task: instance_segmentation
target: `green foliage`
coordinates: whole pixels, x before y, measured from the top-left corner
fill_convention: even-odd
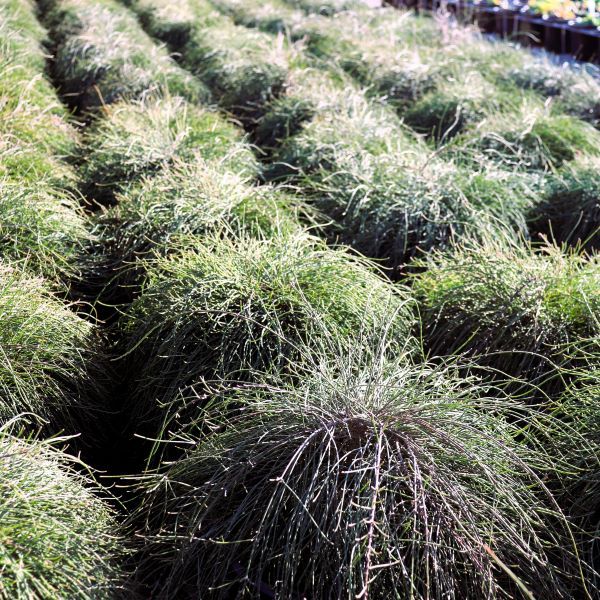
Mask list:
[[[525,212],[532,202],[530,184],[522,177],[489,167],[479,173],[467,170],[433,156],[427,147],[398,122],[388,109],[372,104],[359,91],[348,88],[340,92],[329,94],[315,116],[296,135],[284,140],[277,152],[270,177],[287,177],[301,188],[316,208],[332,219],[329,231],[331,237],[350,245],[367,256],[382,260],[385,266],[398,270],[422,251],[446,246],[455,238],[466,234],[479,235],[496,227],[525,231]]]
[[[121,322],[125,344],[125,360],[136,377],[132,398],[136,423],[148,418],[156,402],[169,403],[181,394],[186,401],[196,398],[195,386],[201,386],[204,379],[252,380],[255,372],[276,372],[299,358],[298,344],[305,342],[317,347],[325,340],[332,340],[346,347],[357,343],[362,335],[386,326],[390,331],[390,338],[396,346],[411,345],[409,332],[413,324],[412,305],[404,289],[385,282],[368,264],[342,250],[331,250],[318,240],[302,233],[289,236],[280,235],[264,240],[215,236],[173,258],[159,260],[149,272],[147,285]]]
[[[559,66],[551,63],[548,59],[529,59],[519,68],[511,70],[505,76],[505,80],[508,85],[533,90],[545,99],[552,98],[560,110],[589,122],[598,128],[600,122],[600,85],[595,78],[580,67],[573,67],[567,64]]]
[[[100,296],[105,303],[128,302],[137,293],[149,259],[157,254],[166,255],[184,244],[195,245],[209,235],[225,231],[229,234],[240,235],[244,234],[260,238],[301,230],[299,217],[308,213],[297,200],[268,186],[254,186],[226,168],[228,157],[221,162],[205,160],[199,156],[186,162],[177,160],[159,174],[143,179],[140,184],[117,196],[117,204],[97,218],[99,245],[92,248],[91,258],[105,275]],[[110,298],[115,291],[121,298]]]
[[[92,363],[100,362],[100,341],[95,328],[72,311],[48,292],[43,281],[31,278],[3,263],[0,272],[0,313],[2,317],[0,328],[0,424],[20,414],[28,412],[50,420],[47,428],[55,432],[65,427],[69,432],[79,431],[74,423],[83,418],[88,421],[104,407],[94,405],[96,388],[103,386],[101,374]],[[91,373],[98,377],[95,381],[90,380]]]
[[[244,142],[240,130],[214,111],[189,105],[179,97],[147,100],[135,103],[127,102],[118,103],[106,109],[104,118],[94,123],[88,131],[84,141],[88,151],[80,171],[85,190],[90,198],[103,202],[110,201],[116,191],[122,191],[134,184],[141,176],[158,172],[176,159],[185,160],[193,159],[197,152],[206,160],[221,160],[223,168],[245,176],[257,174],[258,166],[251,150]]]
[[[508,94],[501,94],[492,84],[488,82],[478,72],[467,72],[459,79],[448,83],[440,84],[437,89],[426,94],[404,112],[403,117],[406,123],[418,132],[434,137],[438,141],[448,139],[455,135],[467,127],[476,124],[488,116],[493,115],[501,111],[512,108],[513,98]]]
[[[600,249],[600,180],[598,176],[600,169],[600,160],[595,158],[566,164],[549,183],[546,193],[534,206],[530,214],[530,228],[532,236],[550,239],[559,244],[565,243],[579,246],[583,249],[592,251]]]
[[[343,11],[355,9],[366,8],[367,3],[361,0],[284,0],[287,4],[300,9],[309,14],[319,14],[327,16]]]
[[[229,19],[218,14],[209,0],[187,0],[172,14],[171,5],[161,0],[141,0],[133,6],[152,35],[171,43],[181,56],[181,63],[208,86],[221,106],[244,120],[251,121],[260,114],[265,103],[282,91],[285,84],[289,58],[289,52],[283,40],[237,26]]]
[[[519,597],[524,590],[555,597],[576,596],[582,587],[567,524],[557,513],[540,477],[554,466],[544,454],[514,440],[527,434],[508,404],[491,397],[479,380],[459,378],[452,367],[373,361],[367,365],[354,354],[299,371],[298,387],[279,381],[226,393],[225,402],[234,402],[238,410],[230,420],[214,419],[222,398],[216,399],[209,415],[215,428],[212,434],[170,440],[188,448],[185,457],[165,465],[156,476],[147,476],[140,486],[146,497],[137,517],[144,523],[146,536],[139,575],[150,582],[157,598],[185,596],[244,597],[350,597],[439,599],[454,595],[463,598]],[[549,543],[560,545],[567,572],[552,565]],[[529,425],[535,422],[535,414],[527,415]]]
[[[133,99],[155,93],[161,94],[165,88],[173,95],[180,95],[193,102],[205,102],[210,99],[210,94],[199,81],[176,65],[164,49],[154,44],[127,9],[110,0],[95,2],[88,0],[56,0],[45,16],[56,45],[55,73],[60,81],[62,94],[69,103],[81,110],[95,109],[123,98]]]
[[[35,184],[16,180],[0,179],[0,256],[12,264],[16,264],[34,274],[43,276],[56,283],[60,281],[66,283],[79,275],[78,259],[91,236],[87,219],[75,198],[66,193],[57,191],[43,181],[39,181]]]
[[[483,154],[487,159],[510,168],[519,168],[528,170],[560,168],[564,163],[583,155],[597,156],[600,152],[600,133],[587,123],[569,115],[552,114],[543,107],[526,103],[518,113],[501,113],[491,116],[476,127],[456,138],[456,144],[450,147],[450,153],[462,157]]]
[[[61,105],[51,85],[44,77],[45,62],[44,53],[40,44],[46,34],[33,15],[33,7],[24,1],[14,0],[0,5],[0,107],[0,177],[15,177],[21,180],[27,179],[33,183],[39,178],[50,179],[60,186],[71,186],[75,179],[74,174],[60,159],[73,155],[77,147],[77,136],[66,120],[66,111]]]
[[[82,474],[82,464],[57,449],[55,442],[22,441],[0,429],[0,562],[2,574],[0,578],[0,597],[7,600],[56,599],[65,598],[81,600],[114,598],[120,575],[117,562],[122,551],[115,516],[108,503],[97,495],[97,487],[88,475]]]
[[[480,246],[472,245],[458,248],[451,252],[432,254],[420,264],[426,269],[414,279],[414,290],[420,302],[427,345],[432,354],[437,355],[464,352],[482,364],[490,366],[507,375],[526,378],[550,391],[562,385],[554,379],[560,375],[559,368],[567,366],[570,361],[569,345],[599,334],[600,296],[597,292],[600,281],[600,262],[596,256],[589,258],[548,245],[535,253],[526,245],[497,242],[488,242]]]

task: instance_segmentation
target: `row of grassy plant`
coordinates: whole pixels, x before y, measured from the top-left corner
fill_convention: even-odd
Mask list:
[[[420,303],[427,347],[432,354],[442,356],[459,352],[467,354],[481,363],[497,370],[499,374],[523,378],[538,385],[542,391],[548,392],[565,387],[560,373],[577,361],[577,347],[598,335],[600,307],[599,300],[600,270],[597,255],[589,256],[551,245],[539,248],[534,253],[528,244],[491,240],[481,245],[469,245],[444,253],[433,253],[423,260],[424,271],[415,277],[413,288]]]
[[[500,398],[476,378],[461,378],[453,365],[412,364],[410,358],[389,363],[377,355],[361,356],[357,351],[323,359],[310,350],[314,363],[296,367],[294,382],[275,377],[262,384],[212,394],[212,409],[198,417],[194,431],[176,432],[170,442],[184,448],[184,457],[145,477],[140,487],[147,495],[136,516],[142,533],[139,552],[143,559],[137,576],[157,598],[210,595],[214,597],[347,597],[361,595],[372,598],[533,597],[541,592],[553,598],[591,597],[593,586],[585,581],[588,569],[578,556],[578,546],[568,521],[548,490],[547,481],[558,480],[560,470],[575,472],[566,461],[550,457],[536,445],[536,411]],[[589,450],[581,435],[571,434],[572,441]],[[233,403],[238,410],[222,412]],[[522,427],[525,413],[529,427]]]
[[[22,413],[30,413],[44,420],[46,430],[77,433],[85,420],[91,421],[107,408],[96,404],[102,397],[102,388],[106,383],[97,365],[101,364],[102,344],[96,327],[78,315],[49,292],[44,280],[32,279],[18,268],[2,262],[0,270],[0,301],[2,320],[0,335],[0,421],[4,423]]]
[[[258,372],[282,373],[288,364],[304,360],[299,348],[304,344],[317,350],[323,344],[334,342],[345,348],[361,344],[389,328],[392,349],[407,348],[416,353],[418,345],[411,336],[414,324],[414,307],[406,289],[390,285],[366,262],[342,250],[332,250],[318,239],[302,231],[285,232],[281,230],[261,239],[247,235],[232,236],[218,232],[180,250],[176,255],[160,259],[150,267],[147,281],[139,297],[119,322],[124,354],[129,365],[135,365],[130,396],[136,424],[148,423],[155,435],[166,415],[173,413],[183,422],[203,412],[208,401],[200,392],[205,381],[252,381]]]
[[[341,75],[327,76],[309,67],[293,69],[287,94],[273,102],[258,126],[256,137],[272,147],[267,177],[277,181],[285,181],[301,190],[316,208],[332,219],[328,232],[331,238],[350,245],[367,256],[382,260],[384,265],[396,270],[394,275],[415,256],[434,247],[443,247],[457,237],[499,227],[526,232],[525,215],[537,197],[539,180],[487,164],[476,170],[462,167],[451,160],[442,160],[396,118],[389,108],[375,104],[359,89]],[[274,141],[268,139],[268,132],[279,137]]]
[[[117,533],[115,513],[102,496],[106,496],[78,461],[60,450],[61,440],[40,441],[15,438],[4,425],[0,430],[0,558],[2,566],[0,581],[0,598],[15,600],[72,598],[81,600],[114,598],[121,585],[119,562],[123,552]]]
[[[252,122],[261,112],[265,102],[282,91],[286,80],[287,66],[291,57],[283,39],[274,39],[267,35],[238,27],[229,19],[218,14],[208,0],[187,0],[179,4],[174,12],[171,4],[162,0],[137,0],[130,3],[150,34],[170,44],[181,56],[180,62],[210,88],[219,104],[226,110],[234,113],[245,122]]]
[[[3,259],[26,268],[34,275],[42,275],[64,290],[79,273],[77,258],[90,237],[89,224],[74,193],[78,177],[68,161],[78,150],[78,136],[68,121],[67,114],[45,74],[45,53],[42,47],[46,34],[35,18],[33,5],[24,0],[13,0],[0,3],[0,94],[3,100],[0,108],[0,255]]]
[[[124,7],[112,0],[93,2],[89,0],[45,0],[41,4],[44,21],[49,28],[53,43],[54,57],[54,75],[60,86],[60,92],[67,103],[81,111],[89,111],[124,98],[133,99],[155,94],[159,95],[167,88],[172,95],[180,95],[193,102],[206,102],[210,100],[210,92],[198,80],[176,65],[165,50],[154,43],[139,26],[134,16]]]

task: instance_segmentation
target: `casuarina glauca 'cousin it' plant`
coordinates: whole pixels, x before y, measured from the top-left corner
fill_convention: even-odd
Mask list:
[[[559,599],[578,594],[583,585],[568,528],[538,475],[550,469],[548,457],[514,440],[526,430],[512,421],[510,404],[486,396],[486,388],[476,380],[460,380],[452,367],[380,361],[362,364],[354,356],[347,362],[341,358],[298,373],[297,387],[281,381],[243,389],[233,395],[238,411],[211,434],[181,438],[187,452],[181,459],[165,465],[156,476],[148,475],[141,484],[146,498],[137,515],[145,536],[138,575],[149,583],[155,598],[211,596],[218,598],[304,597],[309,598],[346,597],[440,599],[455,595],[461,598],[533,597],[531,590]],[[564,565],[553,567],[548,542],[562,544]],[[224,400],[232,401],[230,389]]]
[[[567,164],[551,179],[543,196],[532,208],[529,217],[529,224],[532,237],[550,239],[559,244],[566,243],[579,246],[589,251],[597,250],[600,246],[600,179],[597,175],[600,171],[600,161],[596,158],[589,158]]]
[[[242,132],[214,111],[188,104],[178,97],[134,103],[118,103],[108,108],[105,117],[94,124],[88,131],[85,138],[87,150],[81,172],[84,188],[90,197],[102,202],[114,201],[114,193],[128,188],[142,176],[158,172],[175,159],[192,159],[197,153],[207,160],[218,159],[222,160],[222,167],[243,175],[255,175],[259,168],[251,150],[243,141]]]
[[[181,95],[193,102],[204,102],[210,100],[210,93],[198,80],[177,65],[164,49],[154,44],[128,10],[112,0],[93,2],[89,0],[48,0],[45,12],[45,19],[56,47],[55,74],[60,84],[60,90],[65,99],[73,106],[81,110],[95,109],[123,98],[133,99],[153,94],[162,94],[165,90],[174,95]]]
[[[22,413],[32,413],[44,419],[49,419],[48,428],[56,432],[65,429],[70,433],[79,431],[77,424],[84,418],[90,422],[103,408],[95,401],[102,396],[97,390],[103,386],[102,373],[95,368],[100,362],[101,346],[97,331],[93,325],[76,314],[48,292],[42,280],[31,278],[3,263],[0,267],[0,310],[2,317],[0,324],[0,421],[4,422]]]
[[[26,441],[9,434],[5,428],[0,430],[0,558],[2,576],[0,578],[0,599],[27,600],[34,598],[67,598],[81,600],[114,598],[121,583],[119,563],[123,550],[114,512],[109,505],[98,493],[97,486],[85,472],[77,460],[59,451],[55,442]]]
[[[536,253],[527,245],[499,240],[478,245],[466,245],[444,253],[433,253],[421,263],[425,270],[414,278],[414,289],[421,303],[426,341],[431,353],[438,356],[463,351],[478,361],[507,375],[523,377],[542,386],[547,392],[560,383],[558,367],[568,364],[570,356],[568,345],[599,334],[600,296],[597,292],[600,282],[600,262],[596,256],[588,257],[553,246],[539,248]]]
[[[136,376],[132,386],[132,410],[140,422],[152,416],[160,403],[196,398],[195,386],[208,379],[252,380],[256,371],[276,372],[299,359],[298,346],[301,342],[319,345],[323,339],[337,339],[351,347],[365,333],[387,324],[391,340],[400,347],[415,345],[410,335],[413,324],[413,304],[403,287],[390,285],[375,272],[373,266],[341,249],[331,250],[320,241],[304,233],[290,235],[280,234],[264,240],[239,237],[214,236],[177,256],[161,260],[149,271],[147,285],[121,321],[125,358]]]

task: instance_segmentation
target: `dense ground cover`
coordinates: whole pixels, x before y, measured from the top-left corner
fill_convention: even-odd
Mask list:
[[[492,42],[446,19],[366,6],[361,0],[38,0],[0,0],[0,511],[0,598],[394,598],[598,598],[600,296],[598,250],[600,223],[600,83],[578,66],[562,66],[503,42]],[[108,474],[100,478],[75,455]]]

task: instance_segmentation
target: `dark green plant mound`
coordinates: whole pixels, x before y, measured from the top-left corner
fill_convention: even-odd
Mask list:
[[[569,468],[557,468],[551,480],[556,488],[556,495],[563,509],[577,527],[576,534],[582,558],[595,568],[596,572],[590,579],[590,588],[600,585],[600,548],[597,543],[600,532],[600,380],[600,346],[597,338],[579,345],[575,350],[586,359],[586,365],[570,373],[571,383],[563,394],[552,406],[552,414],[567,426],[556,425],[556,420],[550,420],[543,443],[557,460],[558,465],[563,460]]]
[[[508,113],[490,117],[472,131],[468,131],[456,138],[457,145],[451,149],[459,155],[482,154],[489,160],[508,167],[532,170],[539,169],[555,169],[581,155],[598,155],[600,151],[600,133],[589,124],[568,115],[554,115],[535,107],[524,106],[520,113]]]
[[[366,256],[382,260],[386,267],[400,269],[421,252],[436,247],[445,247],[455,238],[470,233],[477,236],[487,229],[499,227],[525,231],[525,211],[531,206],[531,192],[524,178],[489,168],[481,173],[471,172],[439,159],[396,122],[388,110],[372,107],[359,93],[347,94],[339,109],[321,112],[296,135],[284,141],[276,154],[277,161],[268,175],[276,177],[284,175],[300,187],[315,206],[332,220],[329,232],[331,237],[351,246]]]
[[[115,192],[127,189],[142,176],[158,172],[175,159],[192,160],[197,153],[207,160],[221,160],[221,167],[243,175],[252,176],[258,172],[258,164],[249,146],[244,143],[241,131],[213,111],[189,105],[179,98],[169,98],[135,103],[120,103],[106,109],[105,117],[95,123],[87,133],[85,146],[89,149],[81,170],[81,177],[88,196],[104,203],[112,201]]]
[[[288,138],[300,132],[303,126],[321,114],[333,114],[344,109],[346,104],[356,103],[367,109],[364,97],[351,82],[341,79],[326,71],[312,67],[296,66],[290,69],[285,93],[268,104],[262,117],[257,122],[252,133],[255,143],[268,151],[273,150]]]
[[[99,247],[92,248],[97,267],[105,271],[103,287],[99,294],[102,301],[110,304],[128,302],[137,293],[150,255],[166,255],[174,248],[180,249],[182,243],[193,245],[208,235],[225,232],[236,235],[245,234],[260,238],[283,233],[290,233],[301,230],[299,216],[308,217],[308,211],[290,196],[267,186],[254,187],[238,175],[227,171],[227,156],[222,163],[198,158],[189,162],[176,161],[160,174],[147,178],[117,198],[117,205],[98,217]]]
[[[8,600],[55,599],[97,600],[114,598],[117,590],[119,575],[118,559],[122,553],[115,517],[108,504],[97,495],[92,481],[82,473],[81,465],[72,458],[57,450],[51,442],[21,441],[0,429],[0,562],[1,566],[0,598]]]
[[[127,9],[110,0],[93,1],[89,0],[56,0],[45,16],[56,45],[55,73],[60,82],[62,95],[73,106],[81,110],[95,109],[123,98],[138,98],[151,93],[161,93],[166,88],[171,94],[183,96],[193,102],[204,102],[210,100],[210,94],[202,84],[175,64],[166,51],[153,43]]]
[[[77,147],[77,136],[67,121],[65,108],[61,105],[53,88],[44,76],[45,64],[45,55],[41,45],[45,38],[45,32],[36,20],[31,5],[23,0],[16,0],[0,5],[0,113],[0,178],[15,178],[22,182],[26,180],[34,182],[41,178],[60,186],[72,186],[75,178],[73,173],[60,159],[73,155]]]
[[[71,433],[80,431],[77,424],[83,417],[89,422],[103,407],[93,403],[104,380],[91,364],[100,364],[100,345],[95,328],[47,292],[42,281],[30,279],[5,264],[0,266],[0,387],[0,424],[22,413],[28,412],[50,420],[48,428],[55,432],[65,428]],[[91,371],[97,379],[91,381]]]
[[[595,78],[579,66],[564,65],[558,66],[542,60],[527,60],[517,68],[511,70],[501,79],[511,86],[517,85],[522,88],[535,91],[544,98],[552,98],[559,108],[565,112],[589,122],[597,127],[600,120],[600,85]]]
[[[530,228],[532,235],[553,240],[560,244],[565,243],[573,245],[579,245],[584,249],[591,251],[600,249],[600,161],[594,159],[566,166],[550,182],[549,187],[541,201],[534,206],[530,216]]]
[[[274,37],[236,25],[224,16],[205,22],[196,29],[181,52],[183,64],[201,79],[211,90],[221,106],[237,115],[242,119],[251,121],[262,114],[265,104],[283,91],[286,82],[289,56],[285,46]]]
[[[517,598],[529,589],[552,598],[568,598],[578,594],[577,566],[565,521],[548,509],[553,504],[536,472],[543,473],[550,467],[544,455],[514,441],[524,430],[512,423],[510,409],[498,400],[489,399],[479,381],[458,379],[452,369],[428,366],[373,366],[361,372],[359,363],[338,363],[332,372],[321,364],[314,374],[302,373],[303,387],[293,388],[285,384],[242,390],[235,398],[242,408],[214,434],[187,439],[188,454],[145,481],[145,503],[138,516],[145,524],[146,540],[139,574],[155,583],[152,597],[279,598],[333,598],[366,597],[377,599]],[[549,561],[549,540],[563,551],[566,571],[570,559],[576,568],[563,574]]]
[[[561,383],[554,380],[558,375],[558,367],[568,364],[570,355],[567,345],[599,334],[600,296],[597,291],[600,281],[600,262],[597,257],[587,258],[549,246],[534,254],[527,245],[488,243],[478,246],[466,246],[447,253],[435,253],[421,263],[427,269],[414,279],[414,289],[421,303],[427,345],[432,354],[437,355],[465,352],[481,363],[511,376],[523,377],[551,391]]]
[[[174,258],[160,260],[150,272],[144,291],[121,321],[121,329],[125,340],[124,359],[135,378],[132,394],[133,410],[137,423],[150,417],[157,404],[173,401],[181,393],[183,400],[199,400],[195,390],[205,379],[252,380],[255,372],[277,372],[300,358],[298,344],[304,342],[318,348],[325,340],[345,346],[359,344],[362,337],[385,325],[390,329],[390,338],[399,348],[411,344],[410,330],[413,324],[412,304],[404,288],[388,284],[365,262],[341,250],[331,250],[318,240],[301,233],[290,236],[276,236],[268,240],[212,238]]]
[[[493,114],[510,105],[510,97],[506,95],[501,95],[497,89],[477,73],[468,73],[459,80],[443,85],[423,97],[401,114],[406,123],[418,132],[431,136],[438,141],[448,139],[460,132],[468,126],[481,121],[487,115]]]
[[[88,221],[78,204],[77,199],[66,193],[57,191],[43,181],[31,183],[6,178],[0,180],[0,257],[36,275],[41,275],[55,283],[68,285],[69,281],[77,278],[80,273],[79,257],[91,236]]]
[[[506,82],[519,87],[532,90],[540,94],[545,98],[559,96],[571,86],[576,84],[577,79],[576,75],[570,67],[553,65],[548,60],[527,60],[520,67],[510,70],[506,75]]]
[[[145,31],[154,38],[163,42],[173,49],[178,49],[184,46],[192,33],[196,17],[192,7],[192,0],[181,0],[175,5],[169,0],[126,0],[137,15]]]
[[[235,23],[247,27],[256,28],[269,33],[285,32],[296,22],[304,19],[303,13],[289,6],[282,0],[211,0],[217,10],[233,19]]]

